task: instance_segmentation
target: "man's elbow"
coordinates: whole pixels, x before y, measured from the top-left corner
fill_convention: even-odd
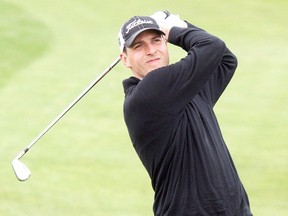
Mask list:
[[[229,70],[234,71],[235,71],[238,65],[238,60],[236,56],[226,47],[226,49],[223,56],[222,61],[222,63],[226,65],[227,66]]]

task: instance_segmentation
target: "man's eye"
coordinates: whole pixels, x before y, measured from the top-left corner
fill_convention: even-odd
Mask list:
[[[137,49],[141,47],[141,44],[135,44],[133,47],[133,49]]]
[[[154,41],[154,43],[158,43],[161,42],[161,38],[155,38]]]

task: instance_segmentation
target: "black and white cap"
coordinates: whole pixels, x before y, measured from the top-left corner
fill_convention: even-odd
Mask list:
[[[152,18],[148,16],[134,16],[125,23],[124,24],[121,28],[118,35],[118,41],[121,53],[124,49],[124,47],[130,47],[133,42],[138,35],[144,31],[149,30],[155,30],[160,32],[160,33],[165,35],[165,34],[160,28],[156,21]]]

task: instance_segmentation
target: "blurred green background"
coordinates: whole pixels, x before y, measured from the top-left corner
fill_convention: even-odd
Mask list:
[[[32,175],[28,181],[21,183],[15,177],[11,167],[11,160],[38,135],[91,81],[118,56],[117,34],[121,24],[133,15],[149,15],[159,10],[165,9],[178,14],[184,19],[223,39],[238,58],[239,64],[236,75],[216,107],[217,112],[224,136],[244,185],[249,195],[253,214],[264,216],[288,216],[288,150],[287,146],[288,106],[287,80],[288,76],[288,48],[287,44],[288,2],[283,0],[245,0],[215,1],[210,0],[152,1],[138,1],[124,0],[120,1],[76,0],[70,1],[40,0],[0,0],[0,139],[0,216],[39,216],[87,215],[116,216],[143,216],[152,215],[153,193],[148,175],[136,155],[129,139],[122,115],[123,92],[122,81],[131,73],[120,63],[21,159],[32,170]],[[173,62],[178,60],[186,53],[170,45],[171,58]]]

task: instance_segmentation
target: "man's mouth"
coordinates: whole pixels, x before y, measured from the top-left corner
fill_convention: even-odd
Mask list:
[[[160,60],[160,58],[153,58],[155,59],[151,59],[146,62],[148,63],[152,63]]]

